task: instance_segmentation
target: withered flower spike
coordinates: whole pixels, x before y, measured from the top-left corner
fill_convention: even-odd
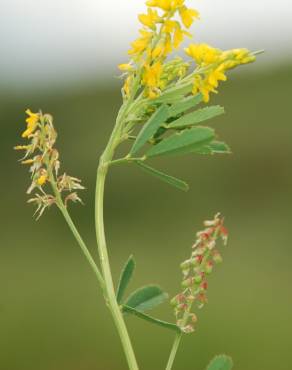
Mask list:
[[[84,189],[79,179],[65,174],[57,179],[60,167],[59,154],[57,150],[54,146],[57,138],[57,133],[53,125],[53,117],[48,114],[42,114],[42,112],[34,113],[27,109],[28,118],[26,119],[27,127],[22,136],[29,141],[29,145],[17,145],[14,150],[24,150],[25,154],[21,162],[30,166],[29,171],[31,175],[32,182],[27,191],[30,195],[37,188],[43,195],[36,194],[35,198],[30,198],[29,203],[33,202],[37,204],[37,210],[38,218],[42,215],[45,209],[56,203],[56,199],[52,196],[47,194],[45,190],[46,185],[51,183],[54,189],[58,191],[61,196],[63,191],[70,192],[71,194],[67,195],[65,202],[67,206],[69,200],[82,203],[76,192],[71,192],[74,190],[80,190]]]

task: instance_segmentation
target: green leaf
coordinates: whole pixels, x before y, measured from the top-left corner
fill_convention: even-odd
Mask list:
[[[157,144],[151,147],[146,154],[147,157],[153,157],[162,155],[183,154],[189,153],[194,151],[195,149],[207,144],[213,140],[215,136],[214,130],[210,128],[206,127],[196,127],[194,128],[185,130],[168,137]]]
[[[193,87],[193,83],[189,83],[181,86],[177,86],[170,88],[164,92],[157,98],[153,101],[158,102],[171,103],[179,101],[186,95],[192,92]]]
[[[226,143],[218,141],[213,141],[207,145],[202,147],[195,150],[193,151],[199,154],[230,154],[231,152],[230,148]]]
[[[168,294],[163,291],[159,286],[155,285],[149,285],[140,288],[131,294],[126,301],[125,305],[135,309],[142,312],[149,310],[161,304],[168,298]]]
[[[167,105],[162,105],[151,117],[143,127],[137,137],[134,143],[130,152],[131,156],[137,153],[142,147],[156,132],[161,124],[162,124],[167,120],[168,116],[168,109]]]
[[[200,93],[193,96],[193,95],[181,100],[181,101],[175,104],[173,104],[173,106],[169,108],[169,117],[174,117],[189,110],[189,109],[193,108],[202,101],[202,96]]]
[[[206,107],[195,111],[185,115],[178,119],[172,122],[167,126],[170,128],[181,128],[189,126],[194,125],[222,114],[224,113],[224,108],[220,106],[209,106],[211,107]]]
[[[146,172],[152,175],[169,184],[183,191],[188,191],[189,187],[187,183],[181,180],[166,174],[155,169],[147,165],[140,161],[137,161],[136,164],[140,167]]]
[[[122,300],[127,287],[131,279],[135,269],[136,264],[134,259],[132,255],[131,255],[126,263],[122,269],[116,294],[117,298],[117,302],[120,304]]]
[[[135,309],[129,306],[123,304],[122,309],[124,313],[128,313],[136,316],[149,322],[160,326],[168,329],[173,330],[179,333],[181,332],[181,329],[175,324],[164,321],[153,317]]]
[[[210,363],[207,368],[207,370],[231,370],[233,367],[233,362],[231,358],[231,357],[224,355],[218,355],[220,356],[216,356]]]

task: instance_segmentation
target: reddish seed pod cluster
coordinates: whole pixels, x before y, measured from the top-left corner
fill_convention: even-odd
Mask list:
[[[202,308],[207,301],[207,291],[208,287],[207,276],[212,273],[214,265],[223,261],[217,246],[218,239],[221,239],[226,246],[228,233],[223,224],[225,220],[218,214],[216,214],[213,220],[207,221],[204,222],[205,229],[197,233],[197,238],[195,243],[192,248],[193,250],[190,258],[181,263],[180,267],[182,271],[183,277],[182,285],[183,291],[174,297],[171,301],[171,303],[174,307],[174,311],[178,325],[184,332],[189,333],[194,331],[194,325],[197,321],[197,317],[192,311],[193,304],[195,303],[198,308]]]

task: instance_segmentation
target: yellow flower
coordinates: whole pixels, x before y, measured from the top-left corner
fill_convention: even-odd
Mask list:
[[[145,65],[145,70],[143,76],[143,84],[149,87],[156,88],[154,87],[158,88],[159,86],[160,79],[162,72],[162,66],[161,62],[156,62],[156,63],[150,66],[151,65]]]
[[[44,174],[40,176],[37,180],[37,184],[40,186],[44,185],[46,182],[48,178],[47,174]]]
[[[31,164],[35,162],[34,159],[28,159],[21,162],[23,164]]]
[[[150,99],[154,99],[158,96],[158,92],[153,89],[149,89],[148,92],[148,96]]]
[[[151,7],[157,7],[165,11],[168,11],[175,10],[184,5],[184,0],[150,0],[146,2],[147,5]]]
[[[29,116],[26,120],[27,125],[27,129],[22,133],[22,136],[23,138],[28,137],[33,133],[37,126],[39,119],[39,114],[37,113],[32,113],[29,108],[28,110],[27,108],[26,113]]]
[[[210,73],[207,78],[209,84],[214,87],[217,88],[218,86],[218,81],[226,81],[227,79],[227,78],[224,72],[224,68],[221,66],[219,66],[219,67],[212,71]]]
[[[14,150],[27,150],[31,147],[28,145],[18,145],[14,147]]]
[[[29,109],[28,109],[24,112],[29,116],[26,120],[27,124],[30,125],[36,124],[39,120],[39,115],[38,113],[34,113]]]
[[[143,25],[148,27],[151,28],[155,28],[156,23],[160,20],[160,16],[159,18],[157,11],[150,8],[148,8],[148,14],[141,14],[138,16],[139,20]]]
[[[199,12],[194,9],[190,9],[184,6],[184,7],[181,8],[179,12],[183,23],[186,28],[190,28],[193,23],[196,19],[199,19]]]
[[[216,93],[216,91],[213,86],[209,84],[208,79],[206,78],[203,80],[201,76],[197,75],[195,78],[192,92],[194,95],[198,93],[198,92],[202,94],[203,98],[203,100],[205,103],[209,102],[210,98],[210,93],[212,92]]]
[[[178,21],[167,20],[166,22],[165,20],[162,30],[162,32],[171,38],[172,34],[173,36],[173,44],[174,48],[178,48],[182,42],[184,37],[184,35],[191,36],[188,32],[182,30],[181,26]]]
[[[195,60],[197,64],[201,65],[206,64],[212,64],[218,62],[221,54],[221,50],[213,48],[210,46],[206,44],[191,44],[187,49],[186,47],[185,52]]]
[[[123,88],[124,91],[127,97],[131,96],[130,95],[130,91],[132,79],[132,76],[128,76],[126,80],[125,81]]]
[[[234,54],[235,60],[239,62],[241,64],[245,64],[253,62],[257,59],[256,58],[254,55],[251,55],[249,50],[247,49],[233,49],[231,52]]]
[[[133,66],[131,64],[127,63],[123,64],[118,65],[118,68],[122,71],[128,72],[129,71],[133,70]]]
[[[173,38],[173,42],[174,48],[178,48],[182,42],[183,40],[184,35],[183,32],[180,27],[177,27],[175,30]]]
[[[164,48],[162,44],[157,45],[152,51],[151,54],[152,59],[155,59],[161,56],[162,54],[163,56]]]
[[[132,48],[128,53],[130,54],[128,55],[138,55],[143,53],[147,48],[151,41],[153,34],[150,32],[144,30],[140,30],[141,37],[136,40],[131,44]]]

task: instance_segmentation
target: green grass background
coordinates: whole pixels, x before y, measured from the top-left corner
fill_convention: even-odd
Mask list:
[[[267,67],[262,72],[255,66],[244,69],[241,73],[231,73],[229,82],[221,86],[219,95],[213,97],[212,103],[224,104],[227,114],[210,123],[233,149],[231,156],[165,158],[153,161],[153,165],[188,181],[192,189],[186,194],[171,188],[131,166],[113,168],[108,179],[106,195],[106,231],[115,281],[124,262],[132,252],[137,260],[137,269],[131,289],[150,282],[161,284],[173,296],[179,289],[181,276],[178,264],[188,256],[197,230],[201,228],[202,221],[220,211],[225,215],[230,234],[229,246],[224,250],[224,261],[210,277],[209,303],[200,313],[196,333],[185,337],[173,369],[199,370],[204,368],[213,355],[224,352],[233,356],[236,370],[291,370],[291,331],[292,327],[291,264],[292,147],[291,96],[292,72],[291,63]],[[25,191],[29,184],[27,169],[17,163],[18,155],[11,147],[21,142],[20,135],[24,127],[24,111],[28,106],[33,110],[41,109],[54,115],[59,137],[57,145],[61,153],[62,167],[68,173],[81,178],[87,189],[83,194],[85,207],[72,205],[72,214],[96,258],[96,252],[93,217],[93,198],[97,160],[109,136],[120,103],[119,86],[110,83],[99,88],[97,83],[47,91],[1,89],[0,115],[1,119],[0,155],[1,169],[0,216],[0,369],[8,370],[125,370],[126,365],[118,338],[93,276],[60,214],[53,208],[37,222],[32,219],[33,208],[26,203]],[[172,333],[130,317],[127,321],[142,370],[160,370],[164,368],[173,337]],[[166,305],[152,313],[172,321],[172,310]]]

